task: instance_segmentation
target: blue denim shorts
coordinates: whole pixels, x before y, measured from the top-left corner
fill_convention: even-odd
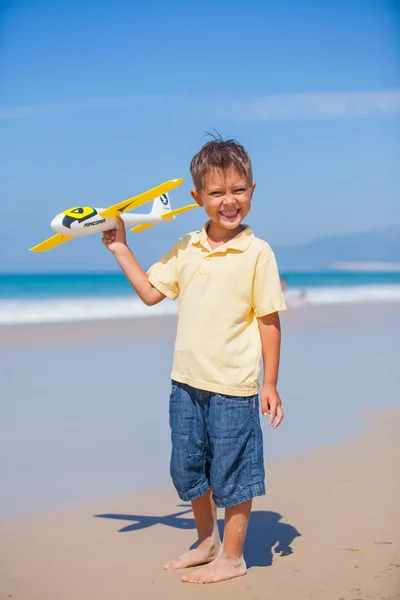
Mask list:
[[[196,389],[188,385],[172,381],[170,400],[170,420],[172,447],[170,467],[172,480],[180,498],[184,501],[189,501],[204,495],[211,486],[214,501],[218,507],[224,508],[238,504],[265,493],[265,479],[263,455],[263,442],[260,421],[258,396],[240,397],[220,394]]]

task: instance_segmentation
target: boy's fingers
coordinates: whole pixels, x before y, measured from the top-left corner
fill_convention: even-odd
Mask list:
[[[277,419],[274,425],[273,426],[274,429],[276,429],[280,424],[283,419],[283,414],[278,414]]]
[[[275,429],[279,426],[283,419],[283,413],[282,408],[280,405],[277,410],[277,415],[276,413],[277,418],[275,424],[274,422],[273,428]]]
[[[277,414],[277,410],[276,406],[272,406],[270,412],[270,418],[269,423],[270,427],[272,425]]]

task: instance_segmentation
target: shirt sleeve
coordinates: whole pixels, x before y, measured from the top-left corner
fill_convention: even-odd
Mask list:
[[[178,270],[178,262],[179,242],[166,254],[157,262],[151,266],[147,272],[149,281],[153,286],[170,299],[175,300],[179,295]]]
[[[279,273],[275,255],[272,255],[257,268],[254,281],[253,292],[253,309],[257,318],[276,312],[286,310],[286,304],[283,295]]]

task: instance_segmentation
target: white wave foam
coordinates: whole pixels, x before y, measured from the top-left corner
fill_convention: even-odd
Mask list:
[[[359,286],[339,286],[307,288],[303,290],[297,289],[290,290],[284,294],[288,303],[292,306],[310,305],[314,306],[323,305],[335,305],[361,303],[365,303],[396,302],[400,301],[400,285],[363,285]]]
[[[173,315],[177,313],[177,304],[168,299],[153,307],[147,307],[138,298],[117,297],[111,298],[97,297],[97,298],[30,300],[0,300],[0,325],[81,321],[123,318],[143,318],[162,315]],[[300,289],[290,289],[285,294],[288,305],[292,307],[365,303],[400,302],[400,285],[386,285],[372,286],[363,286],[335,287],[320,287]]]
[[[161,304],[151,307],[144,305],[140,300],[123,297],[113,298],[93,298],[38,300],[14,300],[0,301],[0,325],[42,323],[97,320],[106,319],[149,317],[160,315],[176,314],[177,308],[173,302],[167,299]]]

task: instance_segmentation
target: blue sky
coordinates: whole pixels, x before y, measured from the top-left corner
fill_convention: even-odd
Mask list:
[[[113,257],[101,246],[100,235],[81,239],[44,254],[30,254],[27,249],[53,233],[48,224],[56,213],[75,205],[107,206],[141,192],[171,178],[183,177],[186,183],[170,195],[173,207],[188,203],[191,184],[188,163],[207,138],[204,132],[216,129],[226,138],[234,137],[246,146],[252,158],[257,188],[249,221],[256,233],[275,246],[292,244],[320,237],[400,224],[398,202],[400,186],[400,3],[383,0],[294,0],[171,2],[28,0],[0,2],[0,193],[3,218],[3,243],[0,249],[0,271],[114,270]],[[128,238],[145,267],[167,250],[181,235],[204,224],[200,210],[183,215],[174,222]]]

